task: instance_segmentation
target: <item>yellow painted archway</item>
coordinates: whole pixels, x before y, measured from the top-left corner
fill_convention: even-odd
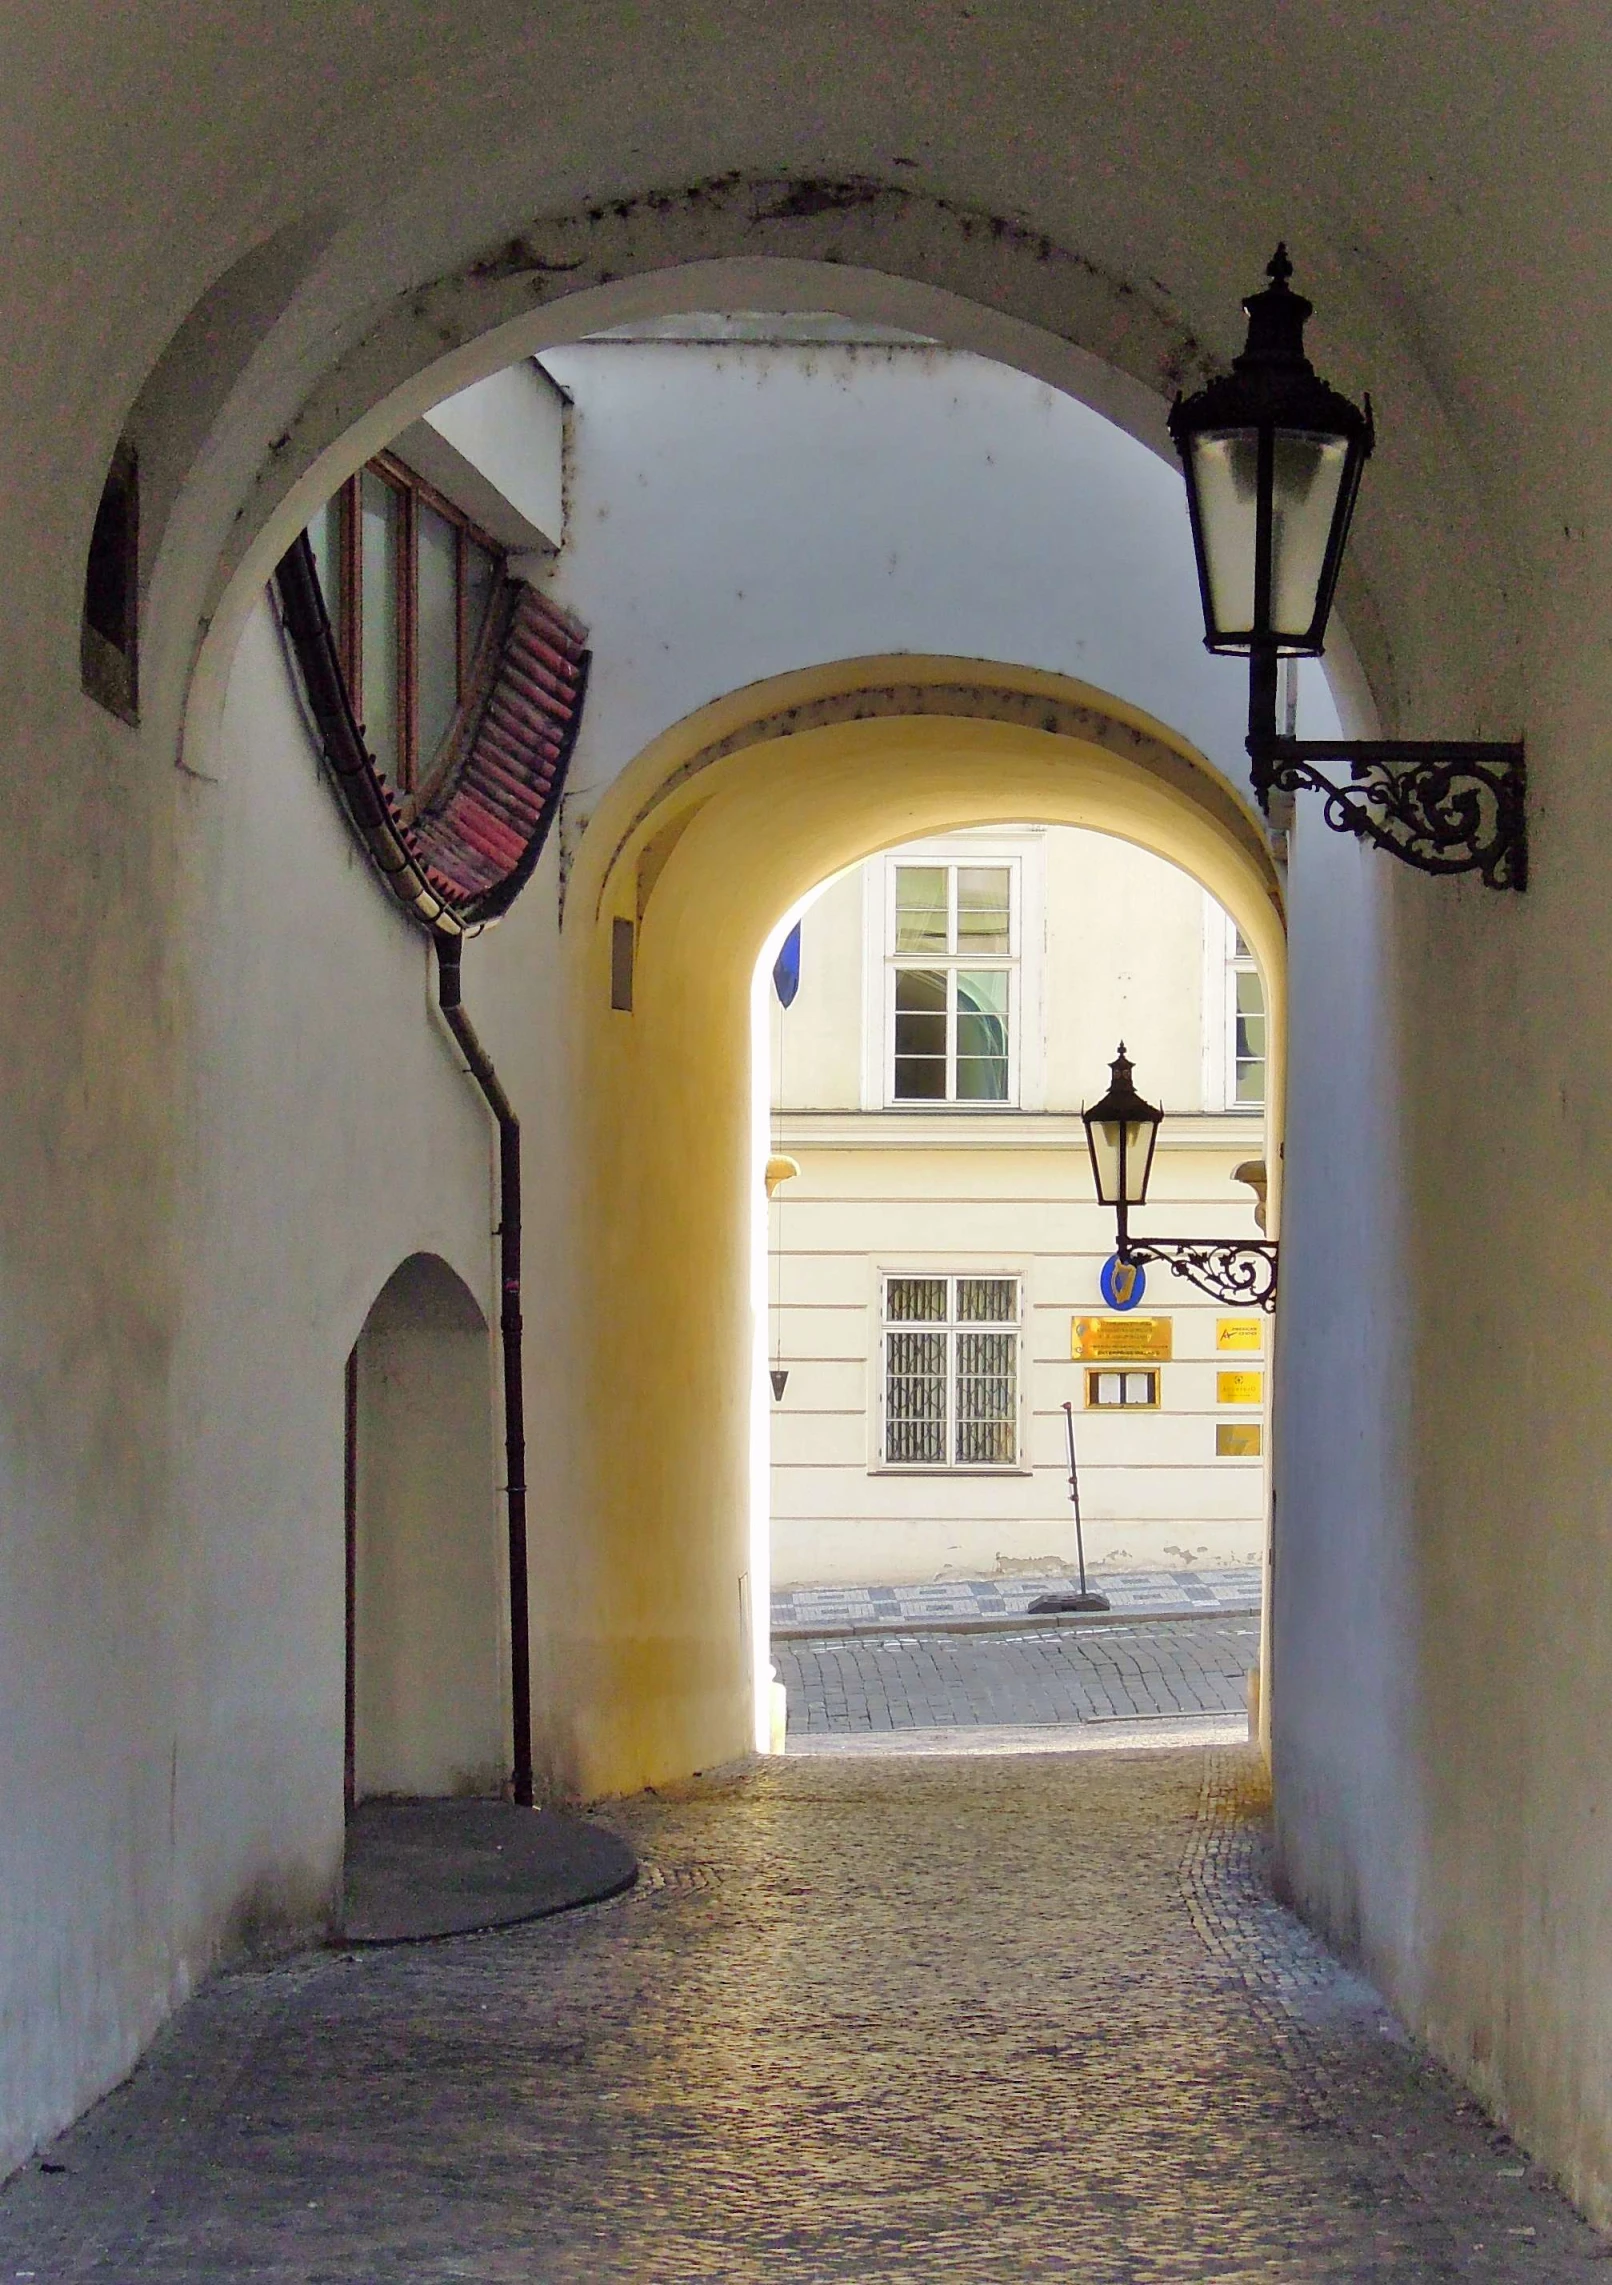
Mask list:
[[[1267,979],[1272,1037],[1270,1165],[1278,1169],[1285,964],[1280,880],[1260,826],[1219,774],[1170,730],[1094,690],[1059,677],[960,660],[893,657],[817,669],[733,695],[657,740],[613,785],[588,825],[568,883],[564,932],[573,1114],[568,1267],[574,1336],[572,1526],[540,1653],[551,1711],[537,1750],[555,1785],[587,1795],[624,1791],[712,1765],[750,1749],[756,1735],[750,1570],[752,1409],[757,1400],[751,1278],[759,1167],[751,1093],[751,988],[758,956],[780,917],[818,882],[879,848],[959,826],[1029,820],[1086,827],[1143,845],[1194,875],[1236,918]]]

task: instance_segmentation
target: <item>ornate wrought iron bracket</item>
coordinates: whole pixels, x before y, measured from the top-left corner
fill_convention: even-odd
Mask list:
[[[1156,1260],[1167,1264],[1173,1274],[1227,1305],[1258,1308],[1270,1314],[1276,1306],[1279,1246],[1276,1240],[1243,1241],[1212,1239],[1129,1238],[1118,1248],[1119,1260],[1131,1265]]]
[[[1248,737],[1255,792],[1268,814],[1270,795],[1313,789],[1324,794],[1326,824],[1367,841],[1434,876],[1476,873],[1489,888],[1523,890],[1527,885],[1526,770],[1524,743],[1479,743],[1449,740],[1326,741],[1300,739],[1265,733]],[[1350,782],[1340,783],[1317,764],[1348,763]]]

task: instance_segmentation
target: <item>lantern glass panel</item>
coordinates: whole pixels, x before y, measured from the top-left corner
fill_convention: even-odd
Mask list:
[[[1093,1166],[1100,1204],[1138,1206],[1145,1204],[1157,1127],[1153,1120],[1117,1120],[1093,1119],[1088,1128]],[[1121,1137],[1124,1141],[1123,1202],[1121,1192]]]
[[[1192,439],[1193,466],[1214,636],[1218,642],[1264,634],[1284,648],[1307,647],[1311,640],[1335,516],[1348,464],[1348,440],[1338,435],[1279,429],[1273,435],[1270,615],[1262,627],[1256,621],[1255,575],[1257,538],[1259,431],[1250,427],[1201,433]]]
[[[1203,432],[1192,437],[1191,450],[1214,639],[1247,634],[1253,629],[1257,514],[1258,431],[1252,428]]]
[[[1348,459],[1347,441],[1337,436],[1277,430],[1274,440],[1271,629],[1280,641],[1303,642],[1311,635],[1328,554],[1328,547]]]

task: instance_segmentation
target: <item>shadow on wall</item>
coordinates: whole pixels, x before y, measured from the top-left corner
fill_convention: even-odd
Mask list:
[[[464,1282],[438,1257],[418,1253],[402,1263],[379,1293],[359,1337],[349,1366],[348,1665],[348,1799],[380,1795],[441,1796],[500,1793],[507,1775],[504,1639],[508,1628],[498,1542],[491,1339],[486,1321]]]

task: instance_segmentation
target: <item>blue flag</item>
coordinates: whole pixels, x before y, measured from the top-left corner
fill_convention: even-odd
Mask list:
[[[800,980],[801,925],[798,921],[781,947],[773,969],[773,984],[780,1005],[787,1010],[797,996]]]

